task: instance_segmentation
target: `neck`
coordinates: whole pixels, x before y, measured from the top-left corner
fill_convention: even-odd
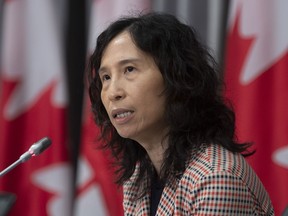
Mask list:
[[[159,133],[155,133],[152,135],[146,136],[143,138],[139,139],[135,139],[146,151],[158,175],[160,175],[161,169],[164,159],[164,154],[166,150],[168,147],[168,140],[166,135],[167,135],[169,129],[168,128],[162,129]]]
[[[153,143],[149,142],[149,145],[144,145],[143,143],[141,144],[145,149],[156,171],[159,177],[164,158],[164,154],[168,146],[167,140],[165,139],[166,140],[162,140]]]

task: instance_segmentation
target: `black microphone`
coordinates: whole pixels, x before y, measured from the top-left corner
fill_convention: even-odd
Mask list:
[[[32,156],[36,156],[40,154],[50,146],[52,142],[50,138],[46,137],[43,138],[35,143],[30,147],[28,151],[21,155],[18,160],[2,171],[0,173],[0,177],[1,177],[21,163],[25,162],[31,158]]]

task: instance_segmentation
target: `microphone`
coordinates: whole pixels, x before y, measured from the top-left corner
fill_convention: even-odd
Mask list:
[[[30,147],[28,151],[21,155],[17,161],[16,161],[8,167],[2,171],[0,173],[0,177],[1,177],[10,171],[14,168],[21,163],[25,162],[31,158],[32,156],[36,156],[40,154],[50,146],[52,142],[50,138],[46,137],[43,138],[35,143]]]

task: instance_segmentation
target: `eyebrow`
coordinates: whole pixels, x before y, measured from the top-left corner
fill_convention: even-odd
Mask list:
[[[137,58],[130,58],[121,60],[117,63],[118,66],[122,66],[129,63],[134,63],[141,62],[141,59]],[[107,69],[104,65],[104,67],[100,67],[98,71],[98,73],[101,73],[107,71]]]

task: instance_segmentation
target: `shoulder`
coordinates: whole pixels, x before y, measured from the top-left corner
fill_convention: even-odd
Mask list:
[[[219,145],[212,144],[204,147],[196,154],[192,157],[180,181],[180,184],[189,191],[189,200],[193,202],[193,206],[197,209],[197,206],[209,210],[214,209],[210,206],[223,206],[223,209],[231,209],[229,206],[233,205],[235,207],[234,211],[240,213],[244,207],[245,211],[249,212],[253,209],[259,209],[255,212],[273,212],[273,208],[269,196],[261,182],[253,170],[245,160],[241,154],[233,153]]]
[[[240,178],[244,180],[244,181],[248,180],[247,176],[247,172],[251,174],[254,173],[251,168],[241,154],[232,152],[221,146],[216,144],[210,144],[202,147],[196,154],[192,154],[192,156],[189,162],[186,170],[184,174],[193,176],[194,183],[206,176],[215,173],[224,172]]]

